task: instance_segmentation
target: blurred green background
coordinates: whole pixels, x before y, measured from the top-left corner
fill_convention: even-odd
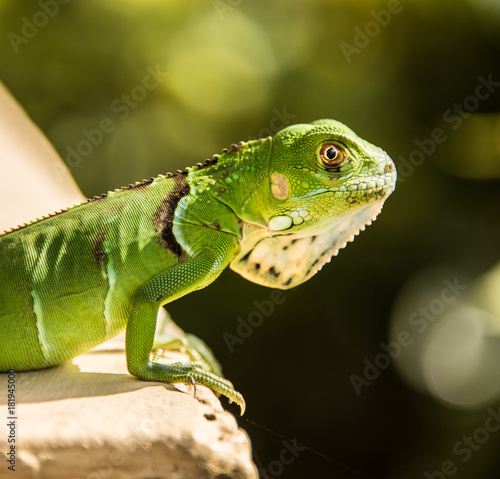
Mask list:
[[[492,408],[498,412],[500,372],[494,361],[487,386],[495,392],[467,407],[447,401],[414,382],[408,368],[394,361],[356,391],[352,376],[363,377],[366,364],[382,353],[398,320],[408,323],[411,312],[428,303],[415,283],[426,286],[430,299],[439,297],[446,280],[457,278],[471,290],[500,260],[500,3],[496,0],[389,1],[305,0],[251,0],[182,1],[94,0],[61,2],[20,0],[0,3],[0,78],[65,159],[85,195],[92,196],[152,176],[196,164],[234,142],[270,135],[289,124],[330,117],[344,122],[364,138],[385,149],[393,157],[400,174],[397,187],[376,223],[309,282],[285,295],[253,333],[230,351],[223,333],[237,334],[238,317],[245,318],[271,297],[271,290],[247,282],[229,270],[208,288],[175,302],[168,308],[181,327],[202,337],[214,350],[226,374],[247,399],[247,414],[238,422],[251,436],[255,461],[263,477],[314,478],[496,478],[500,477],[500,431],[481,432]],[[289,465],[279,461],[286,437],[305,447]],[[476,386],[467,379],[460,384],[471,390]],[[1,178],[2,182],[18,181],[22,189],[22,179]]]

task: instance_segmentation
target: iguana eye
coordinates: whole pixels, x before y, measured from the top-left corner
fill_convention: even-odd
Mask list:
[[[345,158],[345,154],[343,150],[337,145],[328,143],[322,146],[319,153],[322,163],[328,168],[336,167],[340,166]]]

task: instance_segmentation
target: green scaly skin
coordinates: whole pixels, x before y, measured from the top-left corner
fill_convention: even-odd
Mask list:
[[[236,402],[244,409],[243,397],[235,391],[232,384],[214,373],[221,373],[205,344],[188,334],[183,340],[198,362],[162,364],[151,359],[158,311],[161,306],[209,284],[228,266],[249,280],[270,287],[288,289],[306,281],[377,215],[384,201],[395,187],[396,174],[394,164],[384,151],[363,140],[341,123],[329,119],[288,127],[271,138],[235,144],[212,159],[174,175],[160,176],[107,194],[0,235],[0,371],[38,369],[56,365],[89,350],[126,329],[126,358],[130,373],[143,380],[204,385]]]

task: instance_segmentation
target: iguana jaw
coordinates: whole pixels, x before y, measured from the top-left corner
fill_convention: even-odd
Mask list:
[[[230,267],[245,278],[262,285],[275,288],[286,289],[292,288],[302,283],[311,277],[323,267],[334,256],[368,225],[372,223],[380,212],[384,202],[390,192],[384,197],[340,218],[323,227],[321,232],[310,234],[303,233],[291,234],[272,234],[268,229],[248,224],[244,225],[240,252],[231,263]]]

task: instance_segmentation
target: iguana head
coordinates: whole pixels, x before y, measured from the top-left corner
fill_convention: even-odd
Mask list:
[[[274,233],[312,235],[330,228],[336,220],[386,198],[394,189],[396,174],[394,164],[385,152],[360,138],[351,130],[339,122],[331,120],[321,120],[308,124],[300,124],[284,129],[274,137],[270,157],[269,194],[269,230]]]
[[[248,279],[268,286],[284,288],[292,287],[306,280],[362,230],[378,215],[385,200],[395,188],[396,170],[393,162],[384,151],[357,136],[354,132],[341,123],[333,120],[320,120],[309,124],[298,124],[284,129],[273,138],[268,160],[269,175],[260,188],[260,213],[268,227],[246,225],[241,245],[242,251],[230,266]]]

